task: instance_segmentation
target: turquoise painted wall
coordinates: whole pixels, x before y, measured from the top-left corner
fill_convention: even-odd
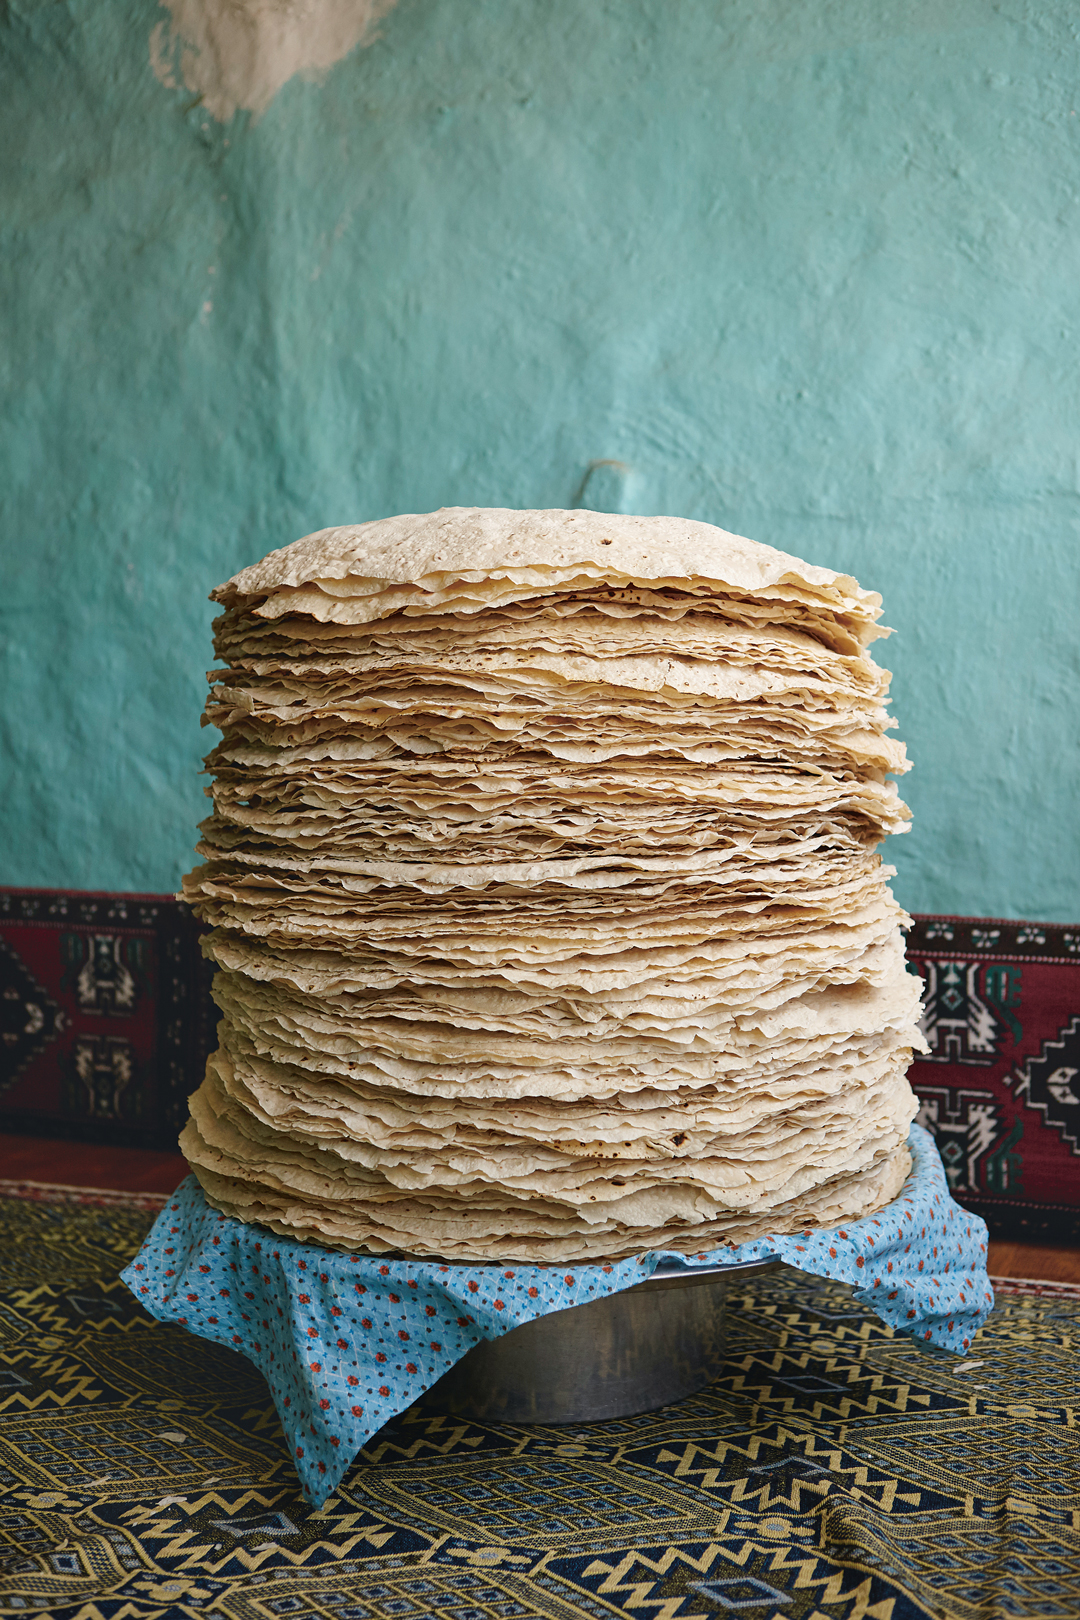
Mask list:
[[[905,782],[916,830],[894,844],[899,896],[913,909],[1080,919],[1078,696],[1080,584],[1080,9],[1062,0],[399,0],[374,44],[355,51],[318,85],[291,80],[258,123],[243,113],[221,126],[150,73],[146,38],[162,14],[147,0],[13,0],[0,14],[0,366],[2,883],[166,890],[187,865],[202,801],[197,772],[212,585],[268,550],[322,525],[447,504],[567,505],[595,459],[620,459],[633,471],[597,475],[586,503],[701,517],[847,571],[885,594],[896,712],[917,766]]]

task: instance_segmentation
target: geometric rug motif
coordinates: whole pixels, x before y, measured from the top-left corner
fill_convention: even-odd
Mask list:
[[[589,1425],[525,1427],[460,1419],[422,1401],[377,1434],[321,1512],[304,1502],[266,1385],[247,1359],[150,1319],[116,1278],[150,1226],[148,1210],[70,1200],[0,1199],[0,1615],[126,1620],[211,1614],[242,1620],[426,1620],[698,1620],[745,1615],[750,1620],[985,1620],[989,1615],[1075,1620],[1080,1579],[1080,1458],[1076,1422],[1080,1288],[999,1283],[998,1303],[965,1362],[919,1349],[857,1304],[848,1287],[779,1268],[732,1284],[726,1361],[714,1385],[661,1412]]]
[[[171,1150],[187,1116],[187,1098],[201,1080],[207,1054],[213,1047],[217,1013],[209,994],[210,970],[199,949],[200,928],[187,908],[170,896],[5,889],[0,889],[0,1130]]]
[[[969,918],[917,916],[907,934],[908,965],[924,978],[922,1030],[930,1050],[916,1057],[908,1076],[921,1104],[919,1119],[935,1136],[954,1198],[986,1219],[993,1237],[1080,1242],[1080,926]]]
[[[59,1008],[4,939],[0,936],[0,1094],[5,1091],[64,1028],[64,1017]]]

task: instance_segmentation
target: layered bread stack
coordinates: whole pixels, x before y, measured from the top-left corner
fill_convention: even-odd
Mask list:
[[[212,1205],[300,1239],[351,1249],[470,1260],[587,1261],[663,1247],[688,1252],[865,1215],[894,1197],[910,1167],[905,1138],[916,1107],[905,1074],[917,1036],[919,981],[905,971],[899,911],[875,846],[909,816],[887,775],[907,768],[884,707],[888,678],[867,653],[881,604],[853,580],[697,522],[583,512],[452,509],[320,532],[271,555],[222,586],[207,718],[224,736],[209,758],[214,806],[183,894],[211,930],[220,1039],[180,1143]]]

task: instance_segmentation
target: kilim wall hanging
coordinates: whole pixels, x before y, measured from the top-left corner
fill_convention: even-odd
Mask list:
[[[218,1017],[209,992],[210,972],[199,951],[199,927],[183,905],[167,896],[0,889],[0,1130],[171,1150],[186,1115],[186,1097],[199,1085]],[[914,1063],[910,1078],[921,1102],[920,1122],[935,1134],[954,1196],[986,1219],[993,1236],[1080,1242],[1080,926],[919,915],[908,935],[908,959],[926,981],[924,1030],[931,1052]]]
[[[1080,926],[919,915],[907,937],[908,958],[925,979],[923,1030],[931,1051],[914,1063],[909,1078],[921,1102],[919,1120],[935,1134],[954,1197],[986,1219],[992,1236],[1075,1243],[1080,1237]]]
[[[199,951],[199,926],[184,906],[167,896],[0,888],[0,1130],[173,1151],[187,1113],[186,1098],[198,1084],[207,1054],[214,1047],[217,1013],[209,994],[210,972]]]

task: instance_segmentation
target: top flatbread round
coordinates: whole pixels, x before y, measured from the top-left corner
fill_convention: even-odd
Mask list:
[[[211,596],[228,607],[285,588],[335,581],[354,581],[360,595],[392,586],[433,584],[443,589],[449,581],[525,576],[521,582],[558,584],[585,574],[615,583],[698,583],[750,594],[786,586],[799,595],[867,620],[878,618],[881,597],[860,587],[854,579],[702,522],[666,516],[649,517],[578,510],[538,510],[446,508],[426,515],[404,514],[359,525],[323,529],[274,552],[217,588]]]

